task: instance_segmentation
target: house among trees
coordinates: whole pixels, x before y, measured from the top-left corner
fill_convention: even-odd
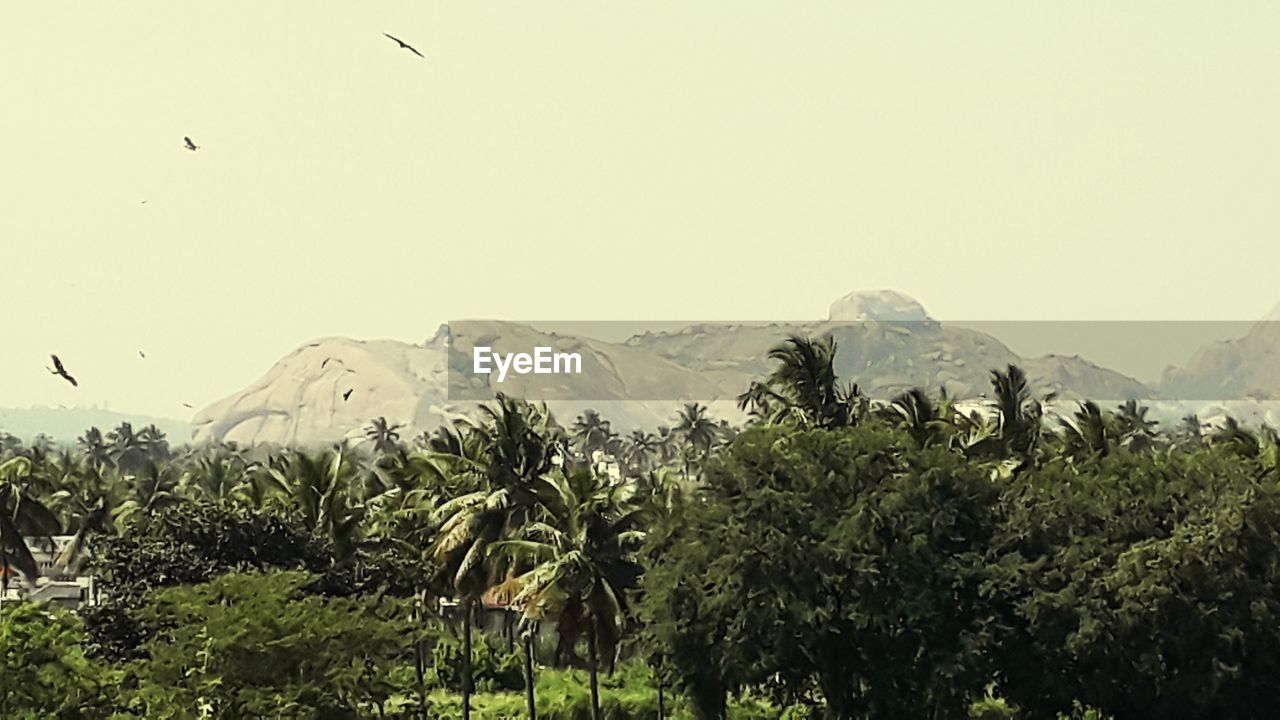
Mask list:
[[[33,579],[26,578],[14,567],[9,564],[0,565],[0,601],[28,600],[49,602],[72,609],[97,603],[98,595],[95,577],[71,572],[58,559],[74,540],[74,536],[59,535],[47,537],[25,537],[25,542],[39,571],[39,575]]]

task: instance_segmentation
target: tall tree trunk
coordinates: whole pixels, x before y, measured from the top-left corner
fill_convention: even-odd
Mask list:
[[[657,693],[657,710],[658,720],[664,720],[665,716],[664,691],[664,685],[661,675],[656,675]]]
[[[601,720],[601,712],[599,699],[598,678],[598,647],[596,629],[592,619],[588,619],[587,624],[589,663],[590,690],[591,698],[592,720]]]
[[[463,603],[463,624],[464,634],[463,639],[464,651],[463,655],[462,700],[462,720],[470,720],[470,704],[472,688],[472,612],[473,606],[471,598],[466,598]]]
[[[533,666],[533,656],[534,646],[532,634],[532,630],[526,632],[523,640],[524,648],[525,679],[528,716],[529,720],[536,720],[536,711]]]
[[[425,650],[420,635],[414,643],[416,692],[418,696],[419,706],[417,717],[423,720],[427,717],[427,696],[425,686]],[[415,594],[415,629],[420,630],[425,625],[426,615],[426,590]]]

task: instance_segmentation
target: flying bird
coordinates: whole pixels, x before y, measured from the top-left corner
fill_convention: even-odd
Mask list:
[[[353,389],[349,389],[342,395],[344,402],[348,400],[351,395],[353,391]]]
[[[190,409],[193,409],[193,406],[190,404],[186,403],[182,403],[183,407]]]
[[[146,357],[145,353],[141,350],[139,350],[138,353],[141,358],[145,359]]]
[[[54,369],[50,370],[51,373],[61,377],[67,381],[74,387],[78,387],[77,380],[68,373],[63,364],[56,354],[51,354],[51,357],[54,364]]]
[[[418,51],[410,45],[396,37],[389,35],[391,34],[384,33],[385,36],[398,44],[400,48],[408,50],[419,57],[425,59],[425,57]]]
[[[184,136],[184,147],[191,151],[195,151],[199,149],[199,146],[195,145],[191,138]]]

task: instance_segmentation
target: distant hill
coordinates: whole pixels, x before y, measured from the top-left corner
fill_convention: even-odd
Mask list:
[[[72,443],[90,427],[96,427],[105,432],[125,422],[131,423],[135,430],[153,424],[166,434],[171,444],[180,444],[190,441],[192,434],[191,423],[179,420],[115,412],[103,409],[34,407],[30,408],[0,408],[0,431],[28,440],[39,434],[49,435],[56,443]]]
[[[829,319],[810,323],[738,325],[701,323],[673,332],[649,332],[618,342],[544,332],[519,323],[488,321],[458,323],[420,345],[388,340],[364,341],[333,337],[308,343],[281,359],[259,381],[199,412],[193,420],[195,441],[229,440],[244,443],[312,444],[359,436],[364,425],[377,416],[404,426],[400,433],[405,439],[475,409],[474,399],[490,398],[498,391],[543,400],[567,424],[586,407],[599,410],[619,431],[672,423],[683,400],[707,403],[715,416],[733,421],[743,419],[735,401],[751,382],[769,372],[768,350],[791,334],[834,335],[839,344],[836,369],[843,378],[855,379],[870,397],[886,399],[912,387],[947,391],[959,399],[976,398],[989,389],[989,371],[1014,363],[1023,366],[1036,393],[1057,392],[1061,398],[1147,399],[1155,393],[1138,381],[1075,356],[1021,357],[992,335],[935,322],[917,302],[896,292],[854,292],[833,302]],[[458,372],[469,360],[472,347],[482,345],[499,352],[529,351],[537,345],[582,355],[583,373],[575,378],[539,376],[510,377],[500,387],[491,379]]]

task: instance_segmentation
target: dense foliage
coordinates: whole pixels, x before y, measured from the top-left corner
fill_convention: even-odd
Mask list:
[[[562,427],[543,407],[501,396],[478,417],[407,442],[382,418],[370,424],[364,443],[314,451],[233,446],[174,447],[155,429],[88,430],[75,449],[0,437],[0,560],[31,580],[38,571],[25,538],[61,533],[74,537],[57,561],[68,574],[87,568],[100,580],[101,601],[74,614],[33,603],[7,604],[0,613],[4,679],[0,713],[7,717],[332,718],[414,717],[689,718],[1262,718],[1280,706],[1280,444],[1270,428],[1203,427],[1192,418],[1165,433],[1133,402],[1110,411],[1086,402],[1072,416],[1052,421],[1016,366],[992,372],[992,399],[985,409],[962,410],[952,400],[914,392],[880,403],[835,378],[833,342],[795,337],[770,353],[778,370],[742,395],[748,425],[732,429],[692,403],[669,426],[620,436],[595,412]]]

